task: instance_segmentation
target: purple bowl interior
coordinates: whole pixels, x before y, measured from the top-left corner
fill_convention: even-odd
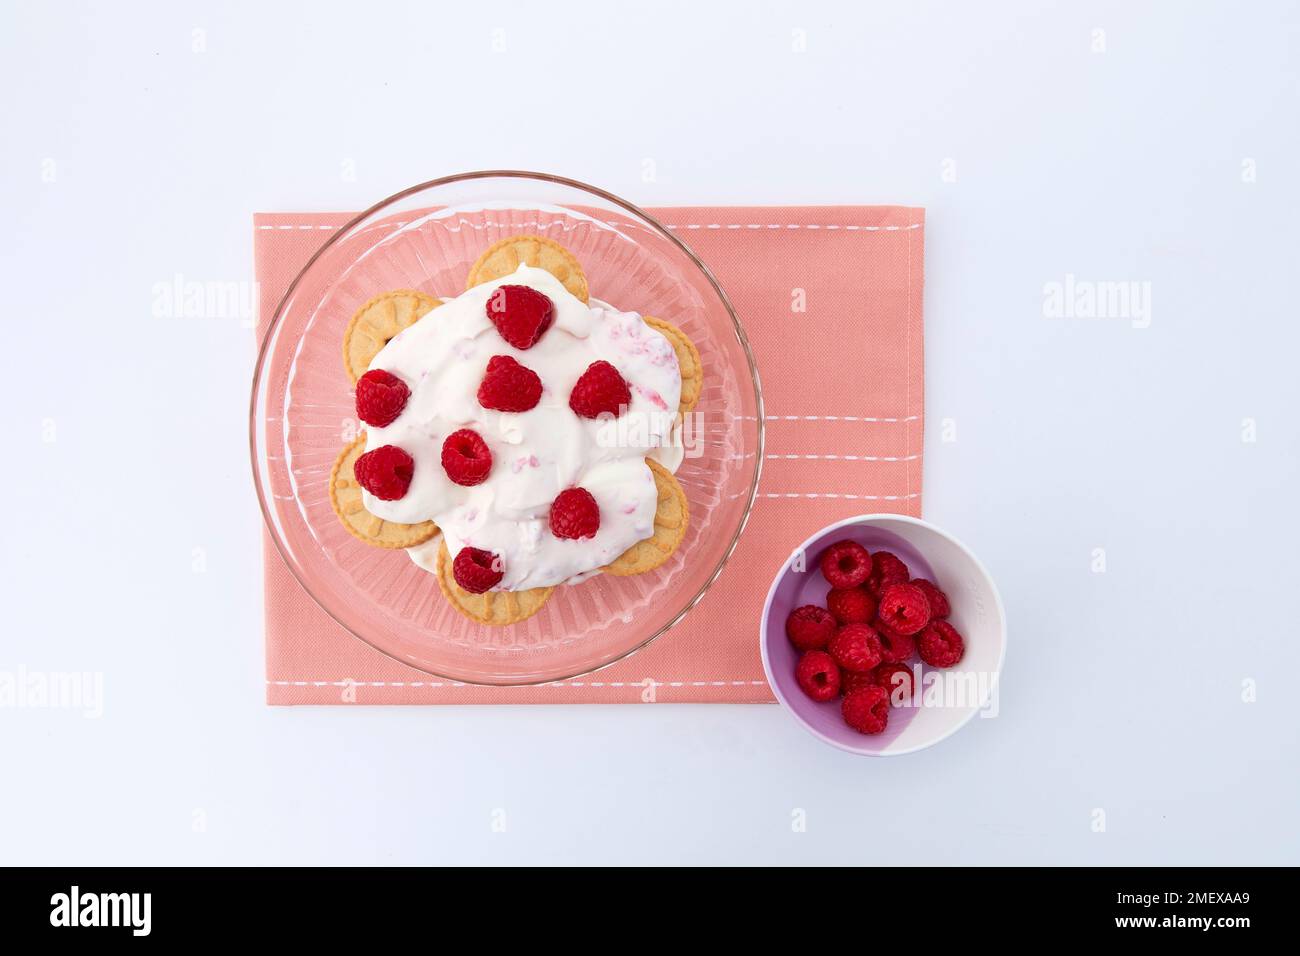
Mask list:
[[[834,745],[860,753],[880,753],[887,750],[917,714],[915,710],[891,708],[888,728],[880,735],[863,735],[849,727],[842,720],[839,699],[821,703],[812,700],[800,688],[795,678],[795,668],[800,654],[785,637],[785,620],[794,608],[807,604],[824,605],[830,587],[818,570],[818,564],[822,551],[831,544],[847,539],[860,543],[869,551],[888,550],[906,563],[912,576],[934,580],[933,570],[923,556],[900,535],[870,525],[858,525],[828,530],[813,541],[806,551],[807,567],[802,572],[786,567],[773,595],[766,623],[766,648],[774,691],[780,700],[816,734]]]

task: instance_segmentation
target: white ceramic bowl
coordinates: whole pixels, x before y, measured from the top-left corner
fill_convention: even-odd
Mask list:
[[[893,756],[915,752],[944,740],[976,716],[995,717],[998,710],[998,682],[1005,654],[1006,626],[1003,604],[991,576],[971,551],[950,535],[923,520],[894,514],[871,514],[846,519],[812,534],[785,562],[769,590],[761,621],[761,652],[767,678],[781,704],[814,735],[840,749],[871,756]],[[829,586],[818,569],[818,557],[826,547],[842,539],[856,540],[870,551],[889,550],[906,562],[913,576],[931,579],[945,591],[953,608],[948,619],[965,638],[964,658],[952,668],[940,670],[921,665],[921,706],[891,707],[888,727],[880,735],[864,735],[843,724],[839,698],[820,704],[804,694],[795,680],[795,666],[801,653],[786,638],[785,623],[790,610],[805,604],[824,604]]]

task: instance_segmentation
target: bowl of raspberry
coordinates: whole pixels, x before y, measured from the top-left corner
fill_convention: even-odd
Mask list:
[[[870,756],[895,756],[922,750],[949,737],[976,715],[997,716],[999,678],[1005,653],[1006,625],[1002,602],[991,576],[971,551],[949,534],[920,519],[890,513],[851,517],[818,531],[795,549],[777,574],[768,593],[760,625],[762,657],[767,678],[778,700],[810,733],[837,748]]]

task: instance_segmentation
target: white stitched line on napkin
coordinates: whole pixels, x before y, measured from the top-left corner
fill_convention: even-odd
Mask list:
[[[766,454],[765,460],[817,460],[903,463],[920,459],[921,455],[890,456],[826,455],[814,454]],[[320,476],[329,473],[332,469],[332,463],[327,463],[316,468],[296,470],[295,474],[302,475]],[[743,461],[756,457],[755,451],[746,453],[735,453],[723,456],[724,460]],[[293,495],[277,496],[277,498],[292,499]]]
[[[906,494],[838,494],[834,492],[767,492],[757,496],[761,498],[843,498],[847,501],[911,501],[911,499],[920,497],[920,493]]]
[[[905,335],[906,345],[905,367],[909,373],[906,379],[906,386],[905,409],[911,409],[911,379],[910,372],[912,365],[911,361],[912,325],[910,321],[912,290],[912,238],[909,233],[907,240],[907,303],[905,315],[906,325]],[[905,453],[910,455],[911,439],[911,429],[906,429],[905,434]],[[911,491],[911,468],[907,467],[905,471],[906,489],[910,497]]]
[[[773,460],[832,460],[882,462],[905,462],[919,459],[921,455],[890,456],[827,455],[806,454],[769,454],[764,457]]]
[[[583,682],[579,681],[555,682],[533,685],[503,685],[499,689],[526,689],[536,687],[560,688],[599,687],[626,687],[645,688],[650,686],[687,687],[767,686],[767,682],[762,680],[733,680],[729,681],[653,681],[603,682],[597,681]],[[474,685],[458,682],[416,681],[412,682],[356,681],[306,681],[272,680],[268,679],[265,684],[273,686],[310,687],[428,687],[432,688],[447,687],[477,687],[490,685]]]
[[[725,229],[733,230],[746,229],[750,230],[771,229],[792,229],[866,231],[906,231],[922,228],[922,222],[905,225],[885,225],[825,224],[771,223],[766,224],[750,223],[732,223],[728,224],[710,223],[705,224],[695,223],[684,224],[667,224],[666,229],[673,230],[684,228],[689,230],[708,229],[712,230]]]
[[[258,230],[266,231],[271,230],[321,230],[332,231],[341,227],[333,225],[319,224],[315,225],[307,224],[282,224],[276,225],[264,224],[257,226]]]
[[[917,415],[902,417],[880,417],[796,415],[767,415],[764,420],[771,421],[833,421],[883,423],[898,423],[914,421],[919,421],[921,416]],[[745,420],[755,420],[756,416],[736,416]]]
[[[737,223],[731,224],[709,223],[666,224],[668,230],[686,229],[690,230],[707,229],[751,230],[772,229],[803,229],[837,231],[907,231],[922,228],[924,223],[916,223],[905,225],[815,224],[781,223]],[[565,221],[559,220],[549,223],[529,222],[520,224],[488,222],[474,223],[460,218],[460,223],[476,229],[493,228],[524,228],[532,226],[546,230]],[[336,230],[342,226],[322,224],[263,224],[256,227],[260,230]],[[628,225],[615,221],[605,223],[612,226]],[[399,222],[391,224],[400,227],[408,224]]]

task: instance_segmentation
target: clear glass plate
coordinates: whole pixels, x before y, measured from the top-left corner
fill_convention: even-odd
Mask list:
[[[566,679],[595,670],[636,651],[682,619],[715,580],[734,548],[753,503],[762,461],[763,423],[761,392],[753,355],[729,301],[709,271],[682,242],[645,213],[613,195],[571,180],[537,173],[494,171],[457,175],[412,187],[372,207],[336,233],[304,267],[280,303],[258,357],[250,413],[250,441],[255,482],[268,529],[290,569],[315,601],[352,634],[401,662],[438,676],[477,684],[527,684]],[[329,475],[338,452],[357,432],[353,392],[342,363],[342,334],[354,310],[378,292],[407,287],[447,297],[463,291],[469,267],[486,247],[501,237],[524,233],[548,236],[568,247],[583,265],[593,298],[674,323],[691,336],[701,355],[705,381],[688,436],[687,456],[677,474],[690,502],[689,531],[671,560],[655,571],[632,577],[599,576],[577,585],[559,588],[538,614],[516,625],[486,628],[462,616],[444,601],[434,576],[416,567],[404,552],[368,547],[345,531],[330,507]]]

